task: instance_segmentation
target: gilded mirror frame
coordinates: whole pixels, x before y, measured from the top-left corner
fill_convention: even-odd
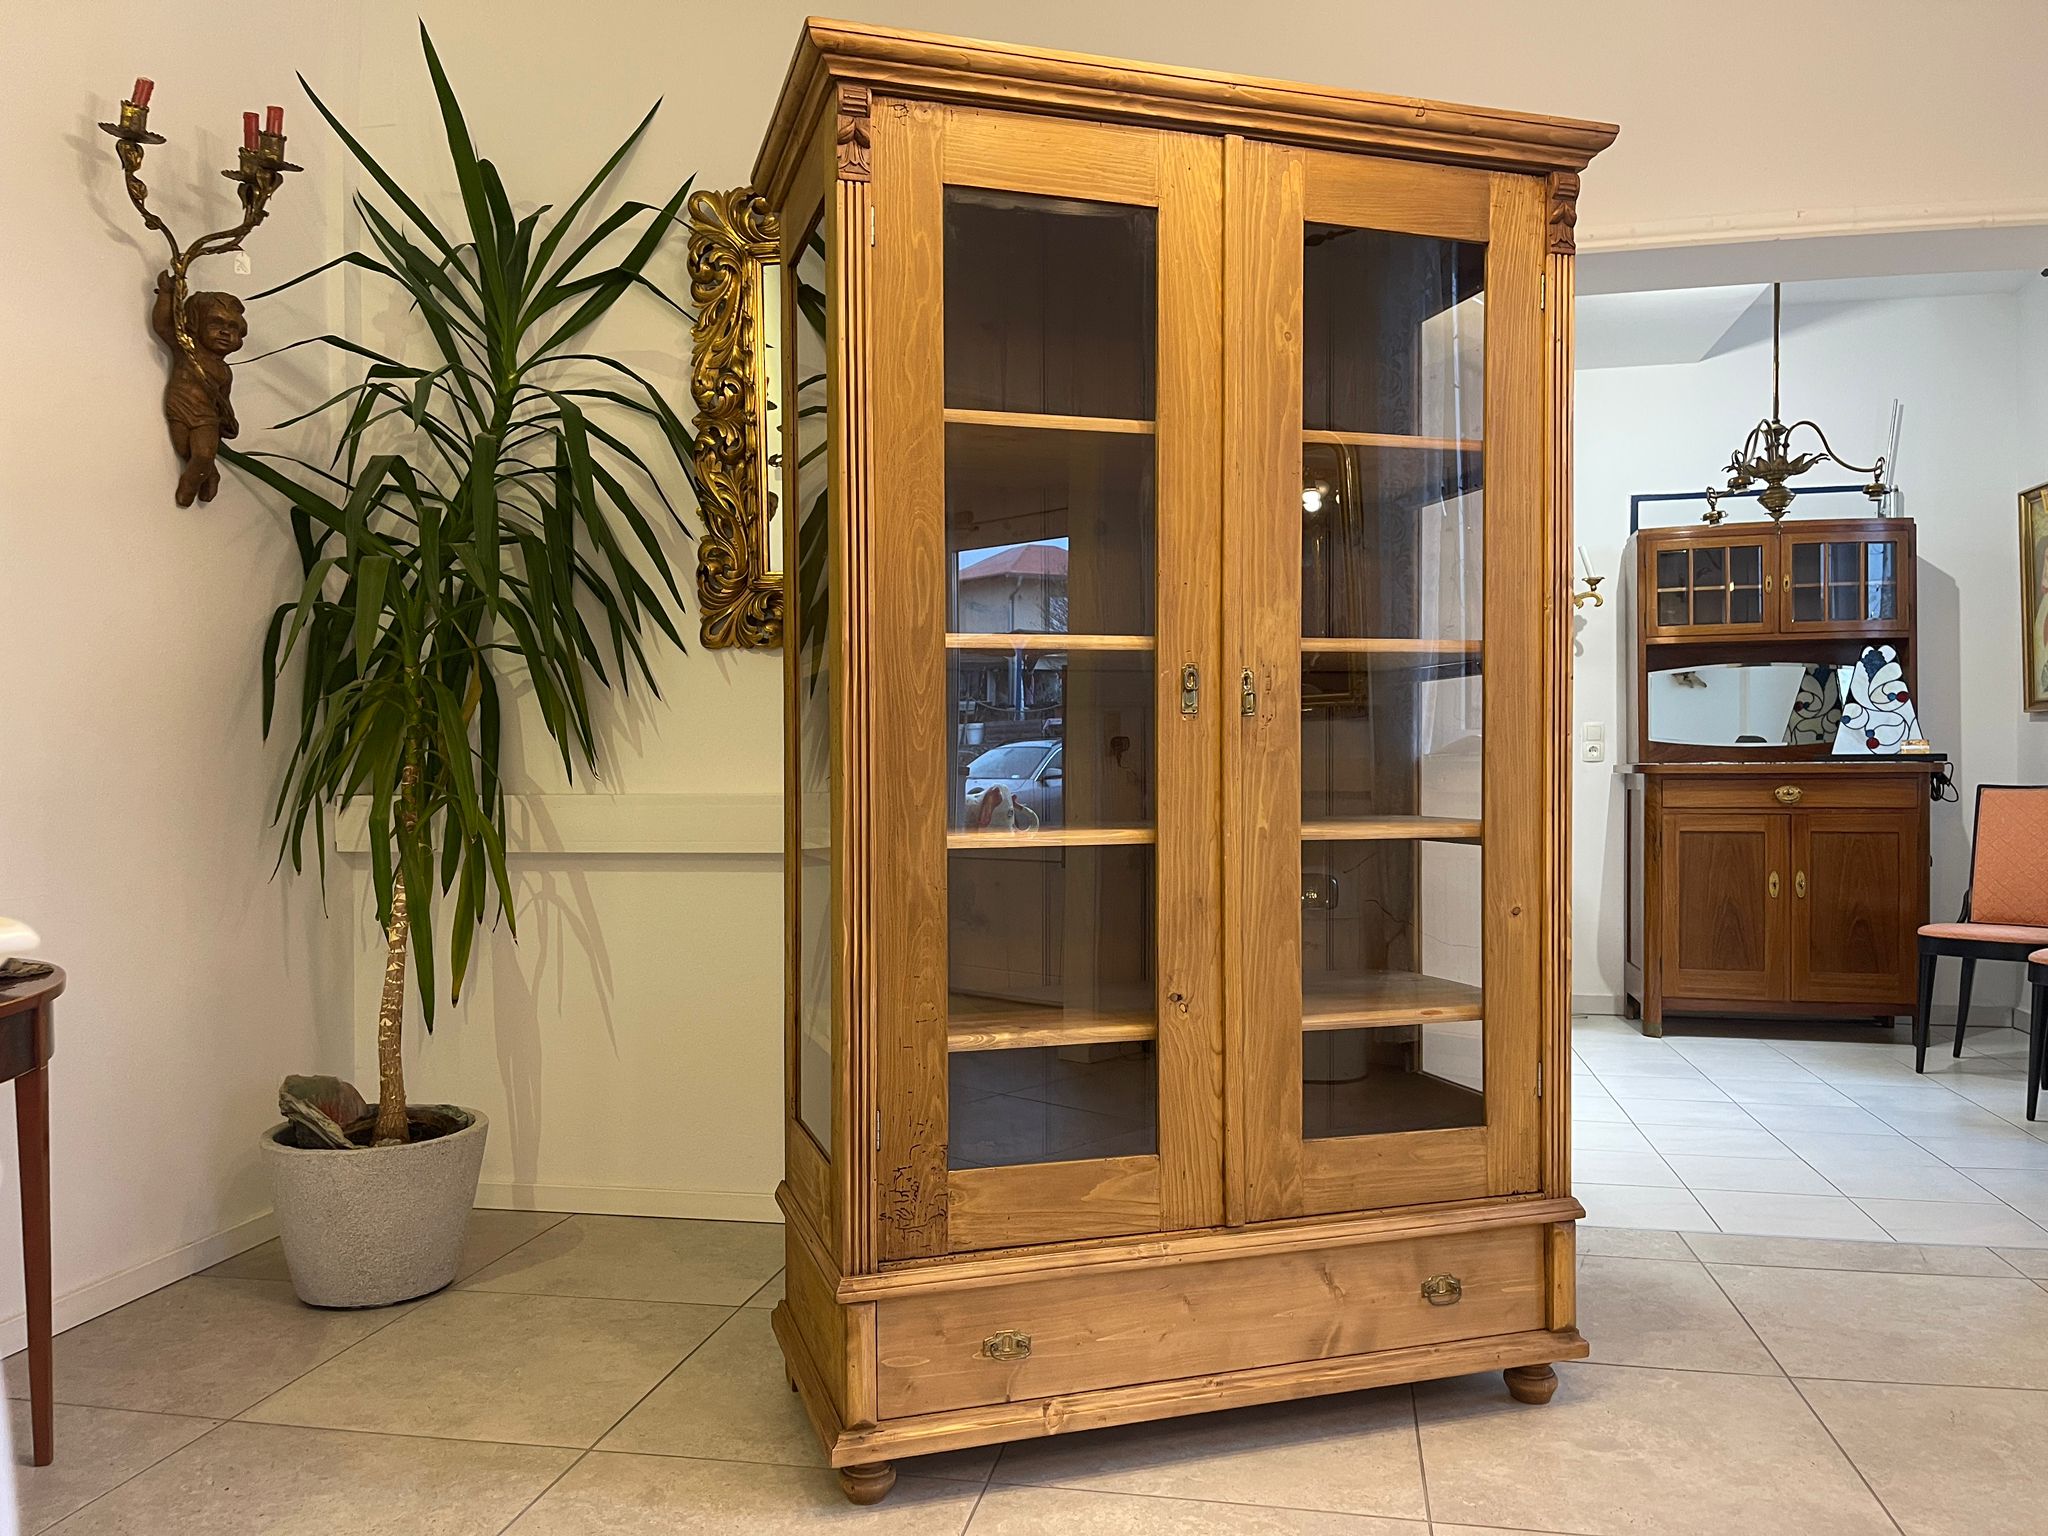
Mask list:
[[[766,199],[749,187],[695,193],[689,200],[688,272],[697,315],[693,330],[692,395],[696,408],[695,463],[704,530],[699,542],[697,574],[701,639],[707,648],[775,649],[782,642],[784,594],[778,542],[769,535],[780,499],[780,432],[765,427],[777,399],[772,340],[780,289],[773,277],[779,258],[779,229]]]

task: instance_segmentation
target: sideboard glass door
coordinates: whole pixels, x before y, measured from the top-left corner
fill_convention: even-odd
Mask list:
[[[1220,1217],[1220,1126],[1174,1106],[1192,1092],[1211,1105],[1221,1004],[1212,923],[1215,878],[1216,590],[1200,573],[1212,561],[1219,401],[1220,145],[1184,136],[931,107],[889,124],[877,151],[877,260],[885,301],[935,306],[937,325],[909,328],[927,350],[900,360],[907,442],[886,431],[878,444],[882,483],[916,488],[882,516],[905,521],[905,606],[878,619],[900,637],[904,695],[882,746],[907,784],[903,812],[916,832],[931,823],[919,892],[929,920],[894,962],[914,972],[902,1049],[883,1060],[884,1087],[923,1097],[926,1141],[884,1150],[889,1178],[915,1178],[920,1204],[893,1251],[955,1251],[1213,1223]]]
[[[1547,579],[1538,430],[1540,206],[1528,179],[1248,146],[1248,184],[1274,203],[1255,226],[1275,230],[1273,302],[1300,343],[1271,387],[1291,416],[1287,441],[1273,422],[1275,470],[1235,512],[1246,560],[1235,598],[1250,654],[1238,740],[1246,817],[1237,828],[1251,929],[1247,952],[1247,1215],[1257,1219],[1477,1196],[1532,1186],[1536,1166],[1523,1097],[1533,1098],[1535,845],[1542,819],[1540,711],[1541,591]]]

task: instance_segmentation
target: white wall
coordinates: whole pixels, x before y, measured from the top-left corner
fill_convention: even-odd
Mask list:
[[[2022,290],[2015,339],[2017,427],[2015,491],[2048,482],[2048,276]],[[2022,782],[2048,783],[2048,713],[2022,717],[2019,729],[2018,777]]]
[[[1974,784],[2013,781],[2020,765],[2019,593],[2015,570],[2014,470],[2025,458],[2014,380],[2019,361],[2021,297],[2009,293],[1803,306],[1788,295],[1785,324],[1785,411],[1819,420],[1843,454],[1864,460],[1882,451],[1892,399],[1905,403],[1900,469],[1902,509],[1916,520],[1919,552],[1919,701],[1924,733],[1955,760],[1961,802],[1932,807],[1933,911],[1952,915],[1965,885]],[[1619,572],[1632,494],[1704,488],[1770,402],[1768,298],[1743,318],[1720,353],[1691,364],[1582,371],[1578,377],[1576,517],[1579,536],[1595,571]],[[1612,606],[1580,610],[1576,719],[1607,722],[1612,746],[1608,763],[1578,763],[1575,784],[1575,994],[1583,1000],[1613,999],[1622,991],[1624,916],[1624,794],[1614,767],[1630,750],[1621,736],[1623,636]],[[1833,497],[1795,503],[1792,516],[1862,515],[1862,500]],[[1977,995],[1987,1003],[2011,1002],[2017,982],[1987,972]],[[1676,509],[1645,509],[1655,524],[1693,520],[1704,508],[1679,504]],[[2038,458],[2042,436],[2038,424],[2027,441]]]
[[[342,248],[350,176],[290,83],[300,69],[386,153],[449,200],[408,5],[276,6],[251,28],[241,7],[87,0],[4,8],[0,44],[20,65],[0,105],[10,150],[0,180],[12,233],[0,400],[0,571],[13,632],[0,908],[35,921],[73,972],[55,1081],[58,1287],[73,1318],[117,1301],[260,1231],[264,1202],[252,1146],[284,1069],[347,1066],[366,1038],[361,882],[273,882],[264,814],[280,763],[256,737],[256,646],[292,563],[273,514],[232,484],[210,509],[176,510],[158,405],[163,361],[142,323],[157,255],[122,200],[106,140],[91,126],[138,71],[159,79],[157,122],[175,141],[150,157],[150,180],[188,223],[200,192],[217,209],[237,111],[278,99],[290,108],[299,176],[253,244],[255,273],[218,280],[244,294]],[[1833,230],[2043,223],[2048,121],[2032,105],[2048,44],[2027,0],[1928,9],[1906,0],[1793,7],[1748,0],[1707,8],[1457,0],[1438,6],[1317,0],[1272,7],[900,0],[861,7],[879,22],[1622,121],[1625,136],[1588,178],[1579,231],[1584,248]],[[761,1214],[776,1171],[780,900],[761,830],[779,780],[773,659],[696,653],[665,666],[666,704],[625,713],[591,805],[537,804],[541,856],[520,862],[522,943],[487,942],[472,997],[415,1056],[418,1090],[483,1105],[498,1124],[486,1176],[493,1198]],[[488,5],[424,3],[477,132],[522,203],[564,194],[654,95],[668,105],[620,188],[644,196],[695,170],[709,186],[743,180],[805,7],[791,2],[504,0]],[[388,301],[348,282],[258,310],[251,349],[337,322],[388,338],[404,323]],[[684,393],[681,332],[641,307],[600,339]],[[237,392],[251,429],[310,399],[325,379],[275,362],[250,371]],[[1760,35],[1799,59],[1799,89],[1754,61]],[[12,1236],[0,1237],[0,1298],[15,1297]],[[525,787],[566,790],[536,752]],[[680,285],[679,251],[660,276]]]

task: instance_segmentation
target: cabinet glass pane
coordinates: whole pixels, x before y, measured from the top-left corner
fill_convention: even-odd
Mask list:
[[[1483,1124],[1480,960],[1484,560],[1484,246],[1315,224],[1305,232],[1301,666],[1303,1135],[1315,1139]],[[1659,611],[1686,616],[1688,570],[1659,561]]]
[[[948,671],[955,748],[948,823],[955,830],[983,829],[1025,835],[1061,829],[1143,829],[1151,827],[1156,683],[1150,652],[1016,650],[951,650]]]
[[[1155,446],[1152,434],[1071,431],[956,423],[946,430],[946,485],[950,631],[982,634],[1053,633],[1149,635],[1154,629],[1155,512],[1154,481]]]
[[[1157,732],[1154,394],[1158,328],[1156,214],[1154,209],[949,187],[945,215],[946,520],[948,926],[949,1164],[959,1169],[1157,1152],[1155,778]]]
[[[1157,347],[1156,209],[949,186],[945,193],[945,397],[948,408],[1138,419],[1152,418]]]
[[[832,614],[828,576],[831,515],[828,484],[830,421],[824,317],[829,309],[829,273],[822,215],[788,273],[798,301],[794,343],[788,354],[797,384],[796,459],[792,480],[796,512],[795,540],[796,704],[799,875],[797,897],[798,960],[796,1098],[800,1121],[824,1147],[830,1149],[833,1064],[832,827],[831,733],[833,682],[830,665]]]
[[[1156,1151],[1155,970],[1155,860],[1152,846],[955,847],[949,854],[949,1043],[952,1047],[950,1165],[968,1167]]]
[[[1149,1041],[960,1053],[949,1057],[950,1135],[947,1166],[962,1169],[1157,1153],[1157,1078],[1155,1046]]]

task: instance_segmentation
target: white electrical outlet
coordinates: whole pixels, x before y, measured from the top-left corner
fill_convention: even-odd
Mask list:
[[[1581,728],[1582,760],[1588,762],[1604,761],[1606,753],[1605,722],[1584,722]]]
[[[249,276],[252,271],[252,264],[250,256],[246,251],[236,251],[234,255],[233,269],[236,276]]]

